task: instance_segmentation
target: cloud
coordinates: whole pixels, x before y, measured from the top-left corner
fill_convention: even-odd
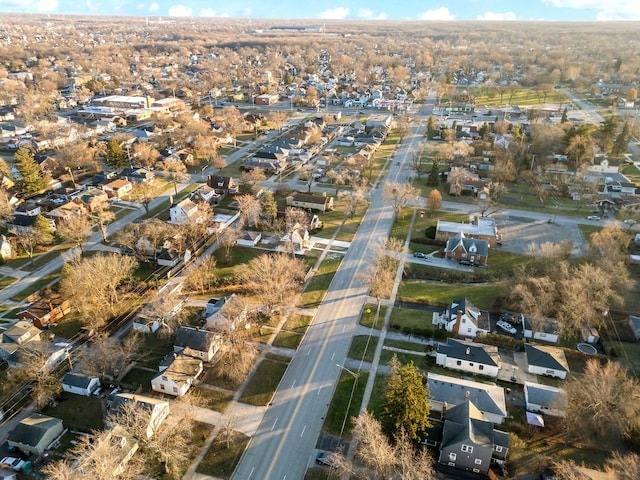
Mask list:
[[[11,7],[26,6],[30,5],[30,1],[16,0],[0,0],[0,7]]]
[[[219,12],[210,8],[204,8],[200,10],[199,15],[201,17],[229,17],[229,14],[225,13]]]
[[[38,12],[48,12],[55,11],[58,7],[58,0],[38,0],[35,5]]]
[[[640,20],[640,3],[636,0],[608,0],[606,3],[601,0],[543,0],[543,3],[558,8],[562,8],[580,10],[592,10],[596,11],[596,18],[599,20]]]
[[[508,21],[506,20],[512,21],[518,19],[514,12],[495,13],[488,11],[483,14],[478,16],[476,20],[500,21]]]
[[[160,6],[157,2],[154,2],[149,5],[148,10],[151,12],[155,12],[159,10]]]
[[[377,13],[370,9],[366,8],[359,8],[357,14],[358,18],[366,19],[379,20],[387,19],[388,15],[384,12]]]
[[[337,7],[335,8],[326,10],[320,14],[319,18],[324,19],[344,19],[350,14],[350,9],[345,7]]]
[[[434,20],[438,21],[447,20],[454,20],[454,15],[450,13],[448,7],[438,7],[440,8],[428,10],[424,12],[418,14],[418,19],[423,20]]]
[[[181,4],[177,5],[173,5],[169,7],[168,12],[169,16],[184,17],[191,16],[192,14],[192,9]]]

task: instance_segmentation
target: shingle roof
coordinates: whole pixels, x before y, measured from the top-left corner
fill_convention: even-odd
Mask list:
[[[433,400],[451,405],[458,405],[463,403],[467,400],[471,400],[480,411],[505,417],[507,416],[507,411],[504,393],[504,389],[497,385],[476,382],[448,376],[430,373],[428,375],[428,383],[429,391]]]
[[[214,334],[208,331],[191,327],[185,327],[183,326],[177,331],[176,338],[174,345],[180,347],[189,347],[197,351],[201,351],[205,352],[208,351],[214,339]]]
[[[439,344],[437,350],[438,353],[445,354],[448,358],[452,358],[477,362],[485,365],[498,366],[498,364],[487,350],[493,350],[493,353],[497,352],[497,347],[486,346],[484,345],[471,342],[464,342],[456,340],[452,338],[447,338],[447,344]]]
[[[553,347],[525,344],[525,350],[528,364],[544,368],[562,371],[569,372],[569,368],[563,350],[559,348]]]
[[[75,373],[71,372],[66,374],[63,378],[62,383],[69,386],[86,389],[89,385],[96,377],[90,376],[80,373]]]
[[[8,437],[9,441],[35,447],[42,439],[50,429],[62,424],[62,420],[55,418],[35,413],[24,419],[11,431]]]

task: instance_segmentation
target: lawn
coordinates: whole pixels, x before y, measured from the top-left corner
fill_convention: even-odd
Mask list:
[[[187,399],[190,403],[190,404],[220,412],[224,412],[232,400],[233,398],[233,393],[226,391],[210,388],[195,386],[190,389],[187,395]]]
[[[321,264],[317,271],[309,282],[300,298],[299,306],[303,308],[311,308],[319,306],[322,301],[331,282],[335,274],[341,263],[343,256],[339,254],[329,254]]]
[[[362,313],[359,323],[363,326],[370,328],[380,329],[386,315],[387,310],[387,306],[381,306],[377,319],[376,317],[377,309],[377,304],[366,304]]]
[[[401,308],[393,308],[390,318],[390,328],[396,331],[400,331],[407,334],[413,334],[432,337],[433,328],[432,321],[432,312],[415,309]]]
[[[380,360],[380,365],[388,365],[393,357],[396,356],[400,363],[404,365],[412,362],[418,369],[423,371],[427,369],[426,357],[424,352],[416,352],[415,354],[399,352],[383,349],[381,353]]]
[[[253,259],[265,253],[265,251],[250,248],[236,247],[231,250],[231,257],[228,262],[222,249],[218,249],[214,253],[216,260],[216,272],[218,277],[219,283],[223,284],[228,283],[233,283],[234,271],[235,267],[240,264],[247,263]]]
[[[159,362],[168,354],[172,351],[172,338],[165,338],[153,333],[147,334],[142,334],[132,330],[126,335],[137,335],[138,337],[140,355],[138,355],[137,364],[143,366],[151,368],[155,370],[158,366]]]
[[[351,345],[348,354],[348,358],[358,360],[362,360],[366,362],[372,362],[379,338],[378,336],[358,335],[353,337]]]
[[[545,103],[552,103],[569,105],[572,104],[570,100],[561,90],[555,89],[549,89],[545,91],[536,92],[534,89],[523,88],[513,89],[509,88],[504,90],[502,99],[499,92],[494,89],[489,95],[483,91],[478,91],[474,101],[476,105],[492,108],[506,104],[522,106],[537,105]]]
[[[344,430],[343,435],[348,435],[352,427],[351,421],[349,419],[358,415],[362,401],[369,374],[369,371],[360,371],[357,375],[357,381],[354,385],[354,377],[346,371],[342,371],[326,416],[324,421],[323,430],[327,433],[334,435],[340,435],[344,422]]]
[[[10,299],[17,302],[23,301],[29,296],[58,281],[60,277],[60,270],[57,270],[37,280],[32,283],[26,288],[17,293]]]
[[[303,334],[295,332],[290,331],[282,330],[276,337],[273,342],[273,346],[287,348],[295,350],[297,349],[303,338]]]
[[[406,350],[414,351],[424,355],[426,346],[422,344],[409,341],[390,339],[385,339],[384,346]]]
[[[475,305],[481,309],[492,311],[495,299],[501,295],[507,287],[504,283],[499,283],[478,285],[468,284],[454,284],[438,283],[419,281],[402,281],[398,293],[398,300],[406,302],[414,302],[436,306],[448,306],[454,298],[466,297]]]
[[[242,455],[249,443],[250,437],[240,432],[233,432],[231,436],[231,440],[227,449],[227,436],[220,433],[213,442],[201,462],[197,465],[196,472],[213,477],[225,479],[230,479]]]
[[[368,411],[373,413],[376,418],[380,418],[383,411],[383,406],[386,400],[385,395],[387,380],[387,375],[381,373],[376,374],[373,388],[368,405],[367,406]]]
[[[271,400],[288,366],[288,363],[268,359],[264,359],[258,366],[254,374],[246,386],[240,398],[241,402],[256,406],[266,406]]]
[[[122,384],[128,385],[135,389],[140,389],[144,392],[149,392],[151,389],[151,380],[159,373],[155,370],[151,371],[147,369],[142,369],[134,367],[122,378]]]
[[[54,405],[44,410],[44,414],[63,420],[65,427],[88,433],[103,428],[103,415],[101,401],[97,396],[86,397],[63,392]]]

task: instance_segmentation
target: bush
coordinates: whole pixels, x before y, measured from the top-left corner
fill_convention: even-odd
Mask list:
[[[435,225],[434,225],[427,227],[425,230],[425,237],[429,238],[430,239],[435,239],[436,230],[437,230]]]

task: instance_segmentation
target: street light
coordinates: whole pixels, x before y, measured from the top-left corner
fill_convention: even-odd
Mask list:
[[[360,372],[356,373],[345,367],[339,364],[336,364],[337,367],[353,376],[354,380],[349,399],[348,404],[344,417],[341,428],[339,438],[342,439],[343,432],[345,427],[348,414],[349,414],[350,408],[357,383],[358,377]]]
[[[209,166],[207,165],[206,165],[202,167],[201,172],[202,179],[204,182],[205,178],[204,173],[205,169]]]

